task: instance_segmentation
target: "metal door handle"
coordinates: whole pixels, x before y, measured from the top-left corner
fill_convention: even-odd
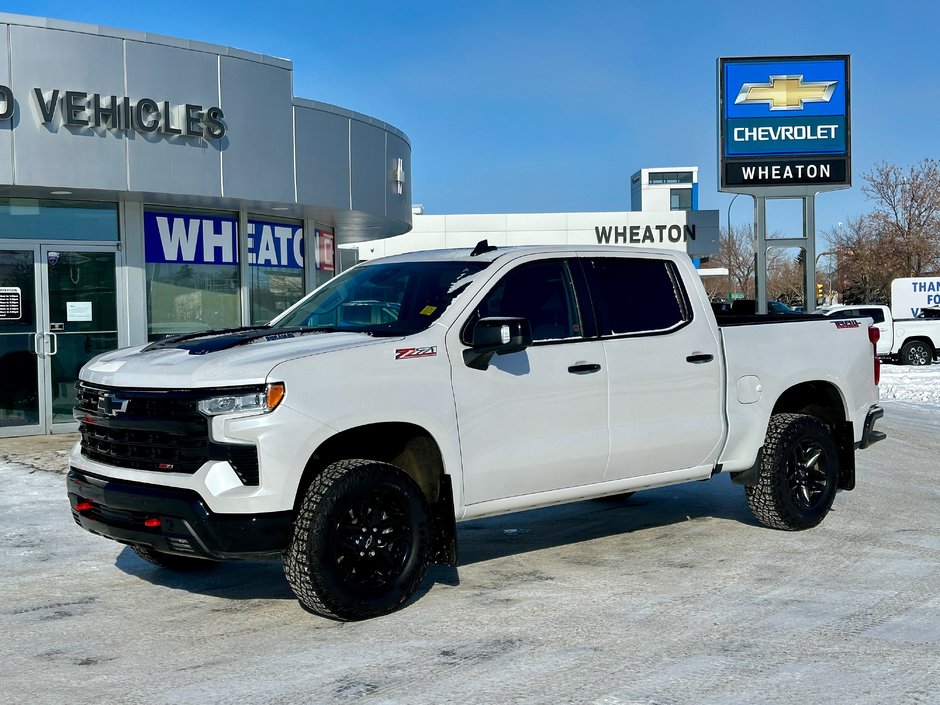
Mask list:
[[[568,373],[577,374],[581,375],[594,373],[600,371],[602,365],[594,363],[583,363],[577,364],[568,367]]]
[[[48,353],[50,357],[56,355],[58,349],[57,338],[57,334],[49,332],[43,334],[50,336],[50,339],[53,344],[51,352]]]
[[[44,334],[37,331],[34,335],[34,353],[38,356],[42,355],[39,344],[40,336],[43,336]]]
[[[696,353],[686,357],[687,362],[694,364],[701,364],[711,362],[714,358],[713,354],[701,353]]]

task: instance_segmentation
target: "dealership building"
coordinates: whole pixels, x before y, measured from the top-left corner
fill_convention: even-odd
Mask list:
[[[378,119],[293,95],[291,61],[199,42],[47,19],[0,13],[0,437],[73,430],[74,383],[81,365],[99,352],[176,333],[265,322],[334,274],[338,267],[336,245],[361,239],[399,235],[411,229],[410,142],[404,133]]]
[[[431,215],[423,213],[423,206],[415,206],[413,229],[405,235],[344,245],[339,252],[354,250],[359,261],[412,251],[445,248],[472,247],[482,239],[495,246],[534,245],[610,245],[616,247],[655,247],[685,252],[696,261],[719,252],[719,214],[716,210],[698,211],[698,167],[688,167],[643,168],[630,177],[631,210],[611,212],[583,212]]]

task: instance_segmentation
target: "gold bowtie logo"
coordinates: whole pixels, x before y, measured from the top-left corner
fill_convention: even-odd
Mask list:
[[[803,82],[803,75],[786,75],[784,76],[770,76],[770,83],[744,83],[736,99],[734,104],[749,104],[766,103],[770,105],[770,110],[803,110],[803,104],[809,102],[829,102],[836,87],[838,81],[808,82]]]

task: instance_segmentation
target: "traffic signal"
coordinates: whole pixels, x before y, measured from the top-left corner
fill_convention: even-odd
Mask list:
[[[823,298],[823,294],[824,286],[822,283],[816,283],[816,296],[817,300],[819,300]]]

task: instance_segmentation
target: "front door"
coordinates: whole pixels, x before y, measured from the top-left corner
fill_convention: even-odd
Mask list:
[[[469,368],[457,352],[453,360],[452,378],[462,452],[464,497],[469,516],[486,512],[485,503],[503,500],[505,506],[526,506],[523,496],[602,481],[608,457],[608,381],[602,341],[585,338],[577,296],[571,267],[565,260],[536,260],[511,269],[474,307],[467,327],[457,326],[449,332],[449,350],[460,351],[464,345],[457,338],[462,329],[468,337],[475,318],[521,316],[529,321],[535,343],[523,352],[493,357],[487,370]]]
[[[116,264],[118,253],[115,245],[17,245],[10,247],[0,244],[0,436],[72,431],[78,428],[71,414],[75,399],[75,382],[82,365],[97,354],[118,347]]]

